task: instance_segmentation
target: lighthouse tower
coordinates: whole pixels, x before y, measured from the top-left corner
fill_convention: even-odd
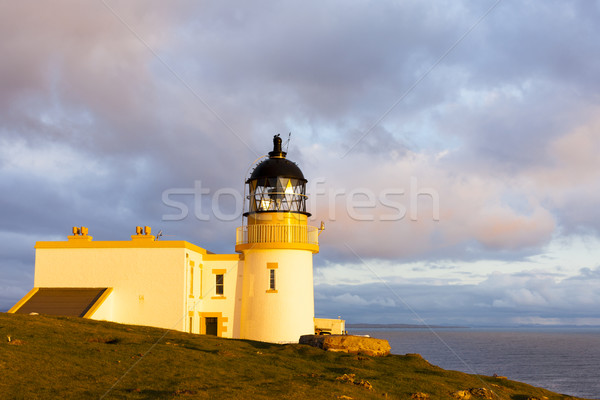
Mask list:
[[[278,134],[273,140],[274,146],[268,158],[257,164],[246,184],[248,188],[244,226],[237,228],[236,251],[243,254],[244,261],[240,334],[240,338],[279,343],[298,342],[301,335],[314,333],[314,299],[312,254],[319,252],[317,228],[307,225],[307,219],[310,215],[306,210],[306,180],[298,166],[286,158],[286,153],[282,151],[282,141]]]

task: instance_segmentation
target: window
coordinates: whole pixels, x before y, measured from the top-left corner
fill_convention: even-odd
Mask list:
[[[227,269],[217,269],[213,268],[212,271],[215,277],[215,288],[214,290],[215,296],[212,296],[211,299],[222,300],[226,299],[224,291],[224,277],[227,272]],[[212,293],[212,285],[209,289]]]
[[[276,289],[275,278],[275,269],[270,269],[269,280],[269,290],[274,290]]]
[[[189,332],[192,333],[193,333],[193,316],[190,316],[189,319]]]
[[[266,266],[268,270],[268,277],[269,277],[267,293],[276,293],[278,292],[276,288],[277,287],[276,280],[276,271],[278,268],[278,263],[271,263],[267,263],[267,265]]]
[[[217,295],[223,295],[224,293],[224,275],[222,274],[217,274],[216,277],[216,285],[215,290]]]

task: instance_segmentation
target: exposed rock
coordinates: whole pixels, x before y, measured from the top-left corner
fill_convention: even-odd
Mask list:
[[[451,396],[457,399],[463,399],[465,400],[470,399],[473,397],[485,399],[494,399],[491,391],[485,388],[469,388],[471,389],[461,390],[451,393]]]
[[[472,395],[480,398],[489,399],[493,399],[493,396],[491,391],[485,388],[471,388],[469,390]]]
[[[360,379],[359,381],[356,377],[355,374],[345,374],[341,376],[336,378],[336,380],[339,380],[343,382],[351,383],[356,385],[361,386],[369,390],[373,390],[373,388],[369,381]]]
[[[341,380],[339,381],[345,382],[354,383],[355,375],[356,374],[345,374],[341,376],[336,378],[336,380]]]
[[[369,390],[373,390],[372,384],[368,381],[364,380],[360,380],[357,384],[357,382],[354,383],[365,388]]]
[[[457,399],[463,400],[467,400],[472,398],[471,394],[469,390],[461,390],[451,393],[451,396]]]
[[[7,339],[7,341],[9,345],[14,345],[19,346],[24,344],[25,342],[19,339],[14,339],[10,336],[8,334]]]
[[[430,395],[422,392],[411,393],[411,398],[417,400],[428,400],[430,399]]]
[[[367,337],[348,335],[304,335],[300,337],[300,344],[306,344],[329,351],[337,351],[355,354],[362,354],[370,356],[387,356],[390,352],[391,348],[387,340]]]

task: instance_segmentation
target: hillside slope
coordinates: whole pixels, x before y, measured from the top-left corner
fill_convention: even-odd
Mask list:
[[[0,313],[0,397],[4,399],[94,398],[117,399],[159,399],[182,398],[213,399],[409,399],[417,393],[428,393],[431,399],[452,399],[470,389],[485,388],[494,392],[494,398],[512,400],[573,398],[505,379],[472,375],[454,371],[447,371],[430,364],[418,355],[393,355],[380,358],[327,352],[304,345],[281,345],[196,335],[153,328],[94,321],[77,318],[19,315]],[[485,391],[471,390],[471,399],[484,398]]]

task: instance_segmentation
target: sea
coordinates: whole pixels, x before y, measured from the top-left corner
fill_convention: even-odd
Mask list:
[[[535,328],[360,328],[348,329],[350,334],[366,335],[388,340],[393,354],[418,353],[431,363],[447,370],[456,370],[472,374],[491,375],[498,375],[563,394],[590,399],[600,399],[600,327],[590,328]]]

